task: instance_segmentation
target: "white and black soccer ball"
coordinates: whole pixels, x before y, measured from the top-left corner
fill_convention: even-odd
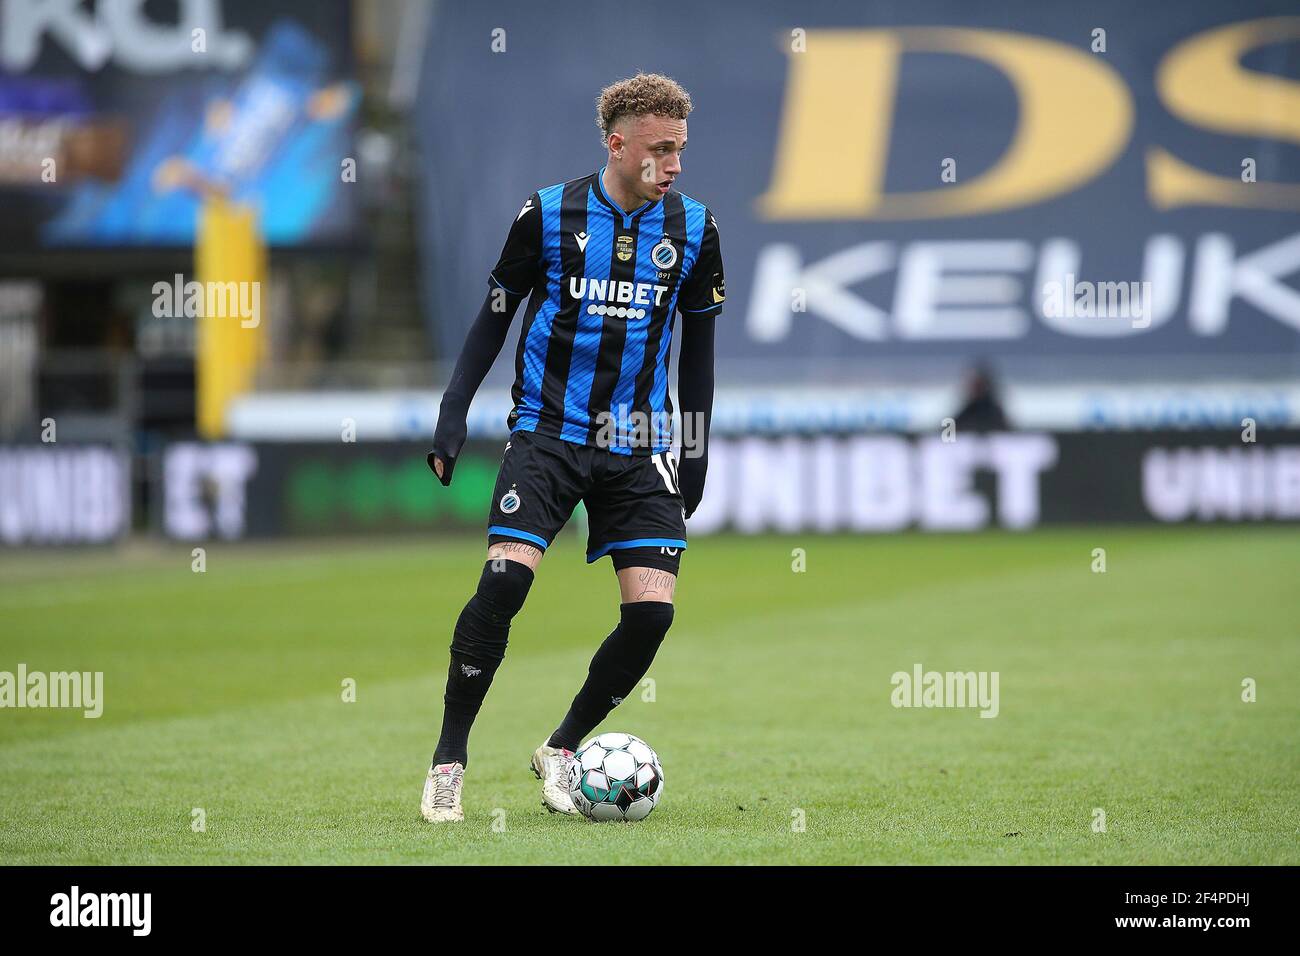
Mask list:
[[[663,792],[664,776],[657,755],[644,741],[632,735],[623,733],[604,733],[582,745],[576,753],[570,770],[569,793],[579,812],[593,821],[635,821],[643,819],[655,808]]]

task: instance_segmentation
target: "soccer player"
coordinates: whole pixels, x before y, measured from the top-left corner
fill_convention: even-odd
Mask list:
[[[488,558],[477,587],[454,626],[441,733],[423,791],[420,813],[431,822],[463,821],[461,795],[470,729],[506,650],[511,619],[521,610],[543,554],[581,500],[589,515],[588,564],[609,555],[618,579],[621,601],[618,624],[599,647],[569,711],[532,757],[532,769],[542,782],[542,802],[553,812],[576,813],[567,789],[568,771],[579,743],[630,693],[648,670],[673,620],[673,595],[689,518],[703,495],[709,417],[712,405],[714,324],[726,296],[716,221],[704,205],[675,190],[692,102],[686,91],[665,75],[639,74],[602,90],[596,114],[608,160],[598,172],[533,192],[517,214],[441,404],[429,465],[447,486],[466,436],[469,403],[504,343],[513,315],[524,298],[529,298],[517,349],[509,436],[488,517]],[[668,360],[677,311],[683,315],[678,384],[684,427],[681,465],[670,452],[672,403],[668,395]]]

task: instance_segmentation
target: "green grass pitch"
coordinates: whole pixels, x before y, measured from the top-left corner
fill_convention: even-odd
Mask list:
[[[451,625],[479,576],[483,544],[474,538],[208,546],[206,573],[192,573],[189,546],[138,546],[117,552],[0,555],[0,669],[104,671],[105,715],[94,721],[68,710],[0,710],[0,862],[35,864],[483,863],[1300,864],[1300,535],[1287,529],[1089,529],[1024,534],[698,538],[685,557],[675,624],[653,668],[654,701],[635,693],[601,727],[640,734],[659,752],[667,774],[664,800],[644,823],[598,825],[545,813],[527,759],[560,718],[617,613],[617,587],[608,561],[585,566],[575,534],[566,531],[543,563],[471,742],[464,825],[431,827],[418,819],[418,797],[436,735]],[[962,709],[894,709],[889,677],[920,662],[927,670],[1000,672],[1000,714],[992,720]],[[1107,572],[1092,573],[1093,548],[1106,548]],[[1242,702],[1242,679],[1256,680],[1258,700]],[[806,572],[792,572],[792,549],[806,549]],[[356,702],[341,699],[344,679],[356,680]],[[206,830],[193,831],[193,809],[203,809]],[[1095,808],[1105,811],[1105,832],[1094,832]]]

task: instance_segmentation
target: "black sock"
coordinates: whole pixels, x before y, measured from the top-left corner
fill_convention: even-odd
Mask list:
[[[574,699],[567,715],[548,741],[548,746],[575,751],[583,740],[636,686],[648,670],[673,618],[673,604],[646,601],[621,605],[621,619],[619,625],[604,641],[592,659],[586,681]]]
[[[441,735],[432,760],[433,765],[455,762],[468,766],[467,746],[471,728],[505,653],[511,619],[520,610],[533,579],[533,571],[524,565],[513,561],[490,562],[486,565],[477,591],[464,608],[457,622],[451,646],[451,656],[446,687]]]
[[[500,662],[463,656],[453,651],[447,679],[441,732],[431,765],[458,762],[467,767],[468,760],[467,747],[471,729]]]

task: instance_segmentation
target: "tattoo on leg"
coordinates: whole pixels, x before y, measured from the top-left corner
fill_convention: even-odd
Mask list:
[[[636,577],[641,589],[636,598],[639,601],[652,592],[667,590],[671,598],[675,580],[675,575],[661,570],[647,568],[642,570]]]
[[[541,550],[532,545],[520,542],[507,541],[490,544],[488,551],[488,558],[493,561],[504,560],[507,555],[512,555],[526,563],[535,558],[540,561],[542,554]]]

